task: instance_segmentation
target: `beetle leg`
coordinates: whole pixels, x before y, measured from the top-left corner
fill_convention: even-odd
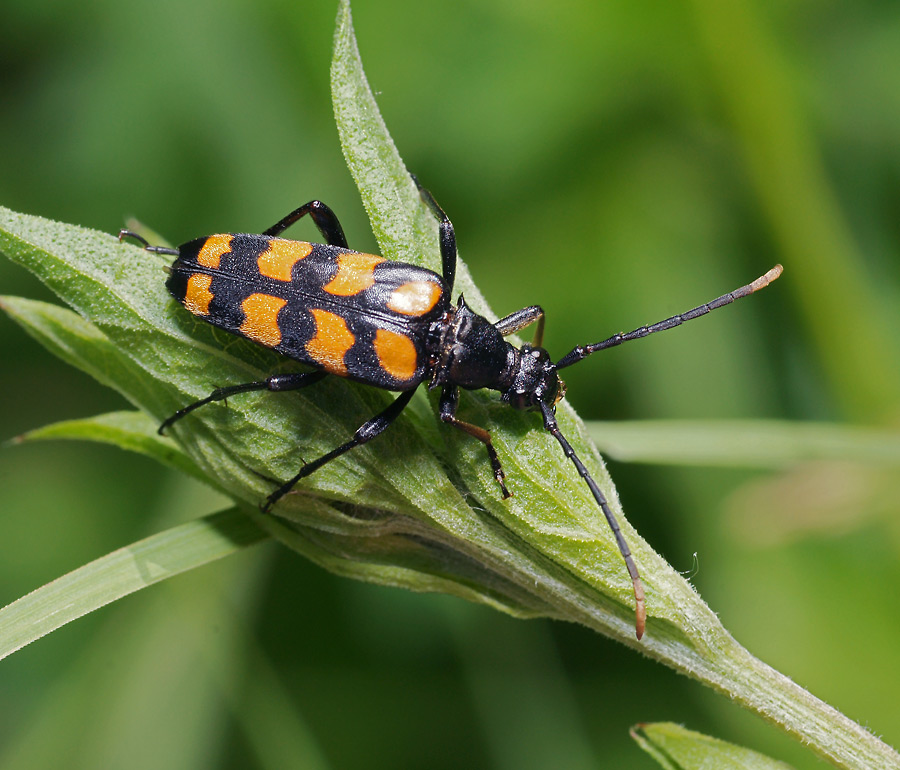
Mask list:
[[[542,347],[545,315],[541,306],[534,305],[515,312],[497,321],[494,326],[500,334],[504,337],[519,331],[537,321],[537,326],[532,344],[535,347]]]
[[[274,225],[266,230],[261,234],[273,237],[277,236],[304,216],[308,214],[326,241],[328,245],[344,248],[349,248],[343,230],[337,217],[327,205],[317,200],[313,200],[296,209]]]
[[[384,410],[366,422],[357,430],[352,439],[315,460],[304,464],[298,473],[269,496],[262,507],[263,512],[268,512],[274,504],[286,494],[302,479],[308,476],[324,465],[354,448],[363,444],[378,436],[392,424],[408,404],[415,392],[415,388],[403,392]]]
[[[447,287],[448,294],[452,293],[454,284],[457,260],[457,248],[454,227],[446,214],[436,201],[430,191],[422,186],[415,175],[410,174],[411,178],[417,186],[420,196],[432,211],[439,222],[439,242],[442,260],[442,278]]]
[[[315,372],[276,374],[264,380],[217,388],[210,395],[191,404],[177,411],[160,425],[158,432],[161,436],[167,428],[194,410],[211,402],[224,400],[233,395],[246,392],[266,390],[275,392],[295,390],[314,384],[327,376],[327,372],[319,371]]]
[[[504,498],[509,498],[511,495],[505,484],[505,474],[496,451],[492,443],[489,431],[473,424],[459,420],[455,416],[459,400],[459,392],[457,386],[446,386],[442,391],[439,408],[439,415],[442,422],[453,425],[483,443],[487,450],[494,476],[501,489]]]

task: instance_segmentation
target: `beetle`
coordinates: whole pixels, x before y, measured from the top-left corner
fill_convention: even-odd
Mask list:
[[[439,419],[483,443],[503,498],[510,497],[502,466],[488,430],[456,418],[460,390],[488,389],[500,392],[500,400],[516,409],[540,412],[543,423],[584,480],[611,529],[633,584],[636,637],[642,638],[646,619],[644,591],[637,565],[607,499],[558,426],[554,408],[566,391],[558,372],[598,351],[677,326],[761,289],[779,277],[783,268],[779,264],[751,283],[686,312],[589,345],[577,346],[555,363],[542,345],[545,311],[538,305],[528,306],[494,322],[472,311],[461,294],[454,306],[451,300],[458,259],[454,226],[430,192],[412,176],[421,197],[437,219],[443,273],[350,250],[336,214],[320,200],[309,201],[260,234],[219,234],[191,240],[174,249],[152,245],[133,231],[120,230],[119,239],[134,238],[149,252],[176,257],[166,284],[171,294],[195,316],[313,367],[313,371],[273,375],[263,380],[221,387],[177,411],[160,425],[160,434],[199,407],[248,391],[297,391],[333,374],[400,394],[388,407],[363,424],[350,440],[308,463],[267,497],[261,508],[267,512],[302,479],[332,460],[378,436],[398,418],[421,383],[440,389]],[[327,243],[319,244],[282,239],[281,233],[306,215],[310,217]],[[516,347],[503,338],[536,323],[533,343]]]

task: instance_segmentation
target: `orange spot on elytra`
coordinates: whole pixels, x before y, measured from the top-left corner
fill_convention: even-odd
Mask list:
[[[411,281],[400,286],[393,291],[387,303],[388,308],[400,314],[411,316],[421,316],[433,309],[442,294],[442,289],[440,285],[429,281]]]
[[[209,305],[213,298],[213,294],[210,291],[212,276],[198,273],[193,273],[189,277],[183,302],[186,308],[193,314],[201,316],[209,314]]]
[[[241,334],[268,347],[273,347],[279,344],[282,336],[277,320],[278,312],[287,304],[285,300],[271,295],[260,293],[254,293],[240,303],[245,315],[245,319],[240,328]]]
[[[287,282],[291,281],[293,266],[299,261],[307,257],[312,251],[313,247],[310,243],[279,239],[273,239],[270,243],[268,249],[259,257],[257,262],[259,271],[261,275],[274,279]]]
[[[374,285],[375,281],[374,270],[375,266],[385,260],[381,257],[373,255],[351,252],[338,255],[338,272],[332,280],[322,288],[331,295],[350,296],[357,294]]]
[[[220,265],[220,260],[223,255],[231,250],[232,235],[228,234],[214,235],[207,238],[199,252],[197,258],[199,264],[212,269],[218,269]]]
[[[316,324],[316,334],[306,345],[306,350],[316,363],[330,373],[347,377],[348,371],[343,359],[347,352],[355,342],[355,337],[350,331],[344,319],[338,315],[319,309],[310,309]]]
[[[377,329],[374,341],[374,347],[379,363],[383,369],[396,379],[402,381],[406,381],[412,378],[417,369],[418,357],[415,347],[411,339],[405,335],[382,329]]]

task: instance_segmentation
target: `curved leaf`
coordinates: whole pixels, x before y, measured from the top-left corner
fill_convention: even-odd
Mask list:
[[[122,449],[146,455],[164,464],[181,471],[205,483],[210,481],[184,452],[170,440],[160,436],[157,431],[159,425],[143,412],[113,412],[89,418],[63,421],[29,431],[12,440],[16,443],[44,440],[85,440],[114,445]]]
[[[745,748],[689,730],[679,725],[670,723],[641,724],[631,729],[631,735],[646,752],[653,756],[665,770],[705,770],[710,767],[719,770],[792,770],[790,766]]]

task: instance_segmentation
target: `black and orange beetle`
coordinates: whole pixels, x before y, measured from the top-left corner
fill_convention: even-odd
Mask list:
[[[556,363],[541,346],[545,314],[539,305],[523,308],[493,323],[469,309],[461,294],[455,306],[451,302],[457,258],[455,235],[451,222],[430,193],[416,182],[421,196],[438,219],[442,273],[349,250],[339,219],[325,204],[316,200],[303,205],[261,234],[219,234],[192,240],[174,249],[152,246],[135,233],[123,229],[118,236],[136,238],[150,252],[176,256],[166,287],[192,313],[214,325],[268,347],[315,368],[312,372],[276,374],[264,380],[218,388],[205,398],[184,407],[162,423],[159,433],[197,408],[247,391],[289,391],[309,386],[332,374],[401,394],[389,406],[360,427],[349,441],[307,464],[265,499],[262,509],[267,511],[299,482],[325,464],[382,433],[399,416],[420,384],[441,388],[439,418],[484,443],[493,471],[504,497],[509,496],[502,467],[487,430],[456,418],[460,388],[499,390],[502,401],[517,409],[540,411],[545,429],[556,439],[583,478],[609,523],[631,577],[636,604],[636,635],[642,637],[646,616],[643,587],[635,561],[604,495],[557,425],[554,408],[566,389],[557,372],[598,351],[680,325],[767,286],[782,273],[779,264],[753,282],[687,312],[590,345],[576,347]],[[307,214],[312,218],[328,245],[285,240],[278,235]],[[503,338],[536,322],[534,343],[517,348]]]

